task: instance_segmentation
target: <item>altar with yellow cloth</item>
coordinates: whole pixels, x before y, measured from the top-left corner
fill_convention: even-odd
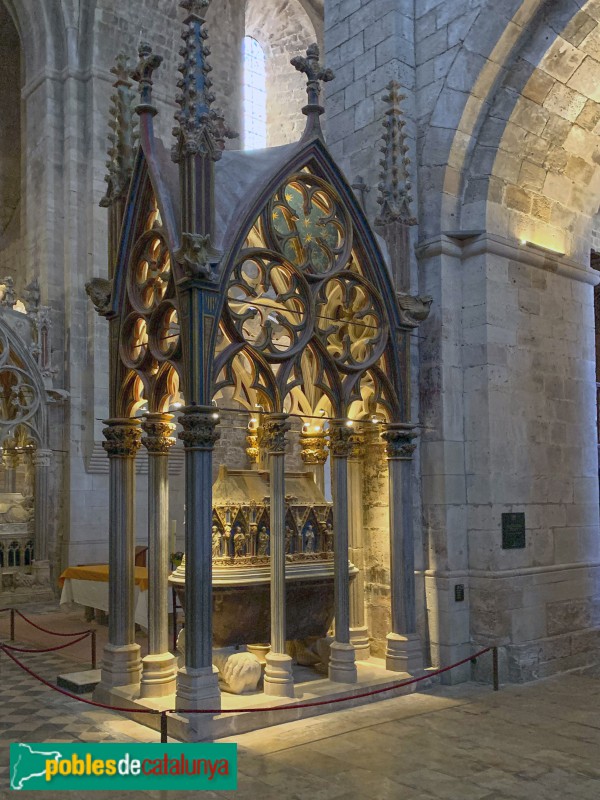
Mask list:
[[[60,602],[61,606],[77,605],[99,609],[108,613],[109,609],[108,581],[109,569],[108,564],[93,564],[68,567],[60,576],[58,582],[62,590]],[[148,571],[146,567],[140,566],[135,566],[135,594],[134,598],[135,622],[144,628],[148,628]]]

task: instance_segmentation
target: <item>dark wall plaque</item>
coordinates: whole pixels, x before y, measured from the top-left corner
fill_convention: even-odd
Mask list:
[[[521,512],[514,513],[502,513],[502,549],[520,549],[525,548],[526,544],[525,533],[525,514]]]

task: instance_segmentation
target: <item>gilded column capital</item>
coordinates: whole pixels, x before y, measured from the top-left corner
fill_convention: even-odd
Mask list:
[[[329,448],[331,453],[334,458],[348,458],[353,450],[352,437],[353,431],[347,420],[331,420],[329,428]]]
[[[321,427],[319,430],[311,429],[309,425],[307,431],[302,431],[300,435],[301,459],[305,464],[314,465],[323,465],[327,462],[328,452],[325,432]]]
[[[175,439],[172,435],[176,426],[172,423],[173,415],[164,413],[152,413],[146,415],[141,427],[143,432],[142,443],[150,455],[167,455],[171,446],[175,443]]]
[[[411,441],[418,436],[418,432],[411,426],[403,423],[391,423],[381,434],[386,443],[386,455],[389,460],[411,460],[413,454],[416,449],[416,445]]]
[[[186,449],[212,450],[220,435],[216,428],[219,422],[219,416],[214,406],[197,406],[193,405],[182,408],[178,419],[184,430],[179,433],[179,437],[183,442]]]
[[[265,417],[262,428],[261,445],[263,445],[270,454],[281,454],[286,452],[286,433],[292,428],[287,414],[272,414]]]
[[[246,437],[246,441],[247,445],[246,449],[246,453],[249,460],[250,464],[258,464],[260,456],[259,440],[260,426],[258,419],[253,417],[248,424],[248,431]]]
[[[135,457],[141,445],[141,432],[139,420],[131,418],[114,418],[103,421],[108,426],[103,429],[105,440],[102,444],[109,457]]]

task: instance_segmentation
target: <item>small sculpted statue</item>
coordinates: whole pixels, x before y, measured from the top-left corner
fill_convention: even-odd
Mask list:
[[[234,548],[234,557],[242,557],[245,553],[245,548],[246,538],[240,526],[236,526],[235,531],[233,538]]]
[[[269,540],[269,536],[264,525],[260,530],[258,538],[258,556],[263,556],[263,557],[267,555],[267,551]]]
[[[315,535],[313,525],[309,524],[306,531],[305,536],[305,553],[314,553],[315,549]]]
[[[285,536],[285,553],[290,555],[292,548],[292,542],[293,532],[290,527],[286,527]]]
[[[333,551],[334,531],[331,522],[328,522],[326,527],[325,534],[325,549],[328,553]]]
[[[212,526],[212,557],[217,558],[221,556],[221,547],[222,537],[219,530],[217,526]]]

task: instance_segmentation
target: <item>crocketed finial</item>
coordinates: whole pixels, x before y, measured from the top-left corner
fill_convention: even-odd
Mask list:
[[[327,68],[323,68],[319,61],[320,53],[318,45],[314,43],[307,48],[306,56],[295,56],[290,62],[295,69],[307,76],[307,85],[308,103],[302,110],[305,115],[318,123],[318,117],[324,112],[324,108],[319,104],[321,89],[321,83],[332,81],[335,76],[332,70]]]
[[[380,212],[374,223],[378,226],[383,226],[396,221],[412,226],[418,222],[411,213],[410,205],[413,199],[410,193],[411,184],[408,169],[411,160],[407,157],[408,148],[404,131],[405,123],[400,105],[405,96],[400,91],[400,84],[392,80],[386,87],[387,93],[382,99],[388,104],[383,125],[385,129],[381,150],[383,157],[380,161],[381,167],[378,202],[381,207]]]
[[[138,49],[139,62],[132,76],[134,80],[138,82],[140,91],[140,104],[137,108],[138,113],[145,111],[156,115],[157,110],[152,103],[153,72],[159,67],[163,60],[162,56],[153,53],[151,45],[146,42],[141,42]]]
[[[116,78],[113,85],[116,90],[111,96],[111,104],[109,112],[109,147],[108,151],[109,159],[106,163],[108,170],[105,180],[109,186],[100,203],[101,207],[109,207],[117,200],[126,195],[132,174],[137,140],[136,122],[133,112],[135,95],[128,56],[122,53],[117,56],[115,64],[110,70]]]
[[[185,45],[178,50],[183,59],[178,68],[182,75],[177,85],[180,90],[176,99],[180,109],[175,115],[178,125],[174,127],[173,133],[177,140],[172,150],[173,161],[178,162],[187,156],[199,154],[208,156],[216,161],[220,158],[225,145],[225,138],[234,138],[238,135],[226,126],[223,115],[219,110],[211,108],[215,98],[211,90],[212,82],[208,75],[213,70],[207,60],[211,50],[203,43],[208,38],[207,30],[203,27],[205,22],[204,13],[210,4],[210,0],[182,0],[180,6],[187,12],[182,35]]]

